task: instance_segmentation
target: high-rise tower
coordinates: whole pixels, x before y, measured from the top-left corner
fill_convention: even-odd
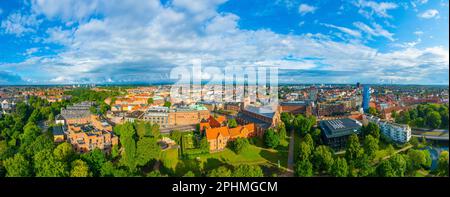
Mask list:
[[[368,112],[369,108],[370,98],[370,86],[368,85],[363,85],[363,98],[362,105],[364,112]]]

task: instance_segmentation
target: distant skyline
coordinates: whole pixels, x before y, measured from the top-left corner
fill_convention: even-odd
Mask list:
[[[366,84],[449,84],[449,0],[375,1],[365,0],[202,0],[13,0],[0,2],[0,85],[83,84],[126,84],[167,82],[170,70],[177,65],[190,66],[191,59],[202,59],[203,67],[233,65],[246,66],[279,65],[279,83],[336,84],[354,84],[358,82]]]

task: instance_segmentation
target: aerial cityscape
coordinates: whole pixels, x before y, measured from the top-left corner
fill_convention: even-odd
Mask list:
[[[0,177],[449,177],[449,63],[448,40],[449,0],[374,1],[368,0],[331,1],[271,0],[151,0],[147,1],[18,0],[0,2]]]
[[[382,177],[419,176],[448,176],[448,86],[427,86],[371,85],[366,84],[332,85],[282,85],[279,90],[279,103],[274,111],[264,111],[260,103],[247,101],[227,102],[186,100],[174,103],[170,96],[170,85],[146,86],[107,86],[85,85],[37,86],[7,86],[0,88],[1,108],[2,112],[0,120],[1,136],[2,176],[80,176],[84,177],[95,176],[216,176],[220,177],[297,176],[378,176]],[[213,91],[204,91],[201,98],[211,96]]]

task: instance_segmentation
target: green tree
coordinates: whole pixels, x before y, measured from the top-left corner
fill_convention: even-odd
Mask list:
[[[232,173],[231,172],[228,168],[224,166],[221,166],[217,168],[212,170],[208,173],[207,174],[208,177],[231,177]]]
[[[13,156],[14,157],[9,158],[4,161],[4,166],[6,170],[6,176],[9,177],[27,177],[31,176],[31,167],[30,163],[22,154],[18,153]]]
[[[238,126],[238,125],[235,119],[229,119],[228,122],[228,127],[230,128],[234,128]]]
[[[417,170],[423,168],[429,168],[431,165],[431,157],[428,151],[426,150],[417,150],[411,149],[413,150],[409,150],[407,155],[408,155],[409,160],[408,164],[409,163],[411,167],[411,170]]]
[[[377,166],[376,171],[378,176],[383,177],[394,177],[395,175],[395,171],[392,166],[390,161],[388,160],[384,160]]]
[[[311,151],[314,149],[314,141],[311,135],[309,133],[305,135],[303,139],[304,142],[310,147]]]
[[[315,143],[318,144],[321,142],[321,130],[317,128],[315,129],[311,132],[311,135]]]
[[[377,116],[378,115],[378,111],[375,109],[377,108],[369,107],[368,113],[374,116]]]
[[[56,159],[62,161],[70,161],[74,154],[74,152],[72,148],[72,145],[66,142],[64,142],[60,144],[54,149],[53,153]]]
[[[24,130],[23,134],[21,134],[20,138],[22,146],[26,147],[32,143],[41,133],[41,131],[40,129],[35,123],[31,122],[29,123],[27,123],[23,129]]]
[[[119,146],[117,145],[113,145],[112,148],[111,153],[111,157],[112,159],[116,159],[120,154]]]
[[[375,138],[370,135],[369,135],[365,137],[364,142],[364,150],[367,155],[372,158],[374,157],[377,150],[379,149],[378,142]]]
[[[153,104],[154,103],[154,99],[152,98],[148,98],[147,100],[147,104]]]
[[[351,134],[353,135],[350,135],[348,140],[347,142],[347,146],[345,154],[345,157],[349,163],[352,163],[357,161],[364,153],[362,149],[361,148],[358,137],[356,134]]]
[[[180,131],[174,130],[170,132],[170,136],[168,136],[178,144],[182,143],[181,142],[182,134]]]
[[[313,166],[309,160],[301,160],[297,162],[296,161],[295,171],[295,175],[299,177],[309,177],[313,176]]]
[[[370,176],[374,174],[375,173],[375,169],[371,164],[368,156],[366,155],[364,156],[363,156],[357,164],[358,164],[357,167],[358,167],[357,176],[364,177]],[[352,171],[350,168],[350,175]]]
[[[311,130],[312,126],[314,126],[316,123],[316,118],[315,116],[311,116],[305,117],[300,114],[294,119],[293,124],[296,129],[296,130],[300,131],[301,136],[303,136]]]
[[[443,176],[449,176],[449,152],[447,151],[442,151],[440,155],[439,155],[437,171],[438,175]]]
[[[122,156],[120,161],[123,165],[127,166],[130,171],[134,171],[136,167],[136,149],[135,134],[136,132],[132,124],[127,122],[128,123],[123,124],[120,130],[120,139],[121,147],[125,150],[121,152]]]
[[[69,175],[67,163],[60,161],[56,159],[51,151],[52,150],[43,150],[35,154],[34,159],[34,166],[35,172],[37,177],[65,177]]]
[[[363,126],[361,130],[362,130],[363,136],[371,135],[373,137],[378,141],[380,138],[380,130],[379,126],[375,123],[371,122],[369,122],[367,126]]]
[[[139,122],[135,122],[134,126],[135,126],[136,133],[139,138],[147,137],[151,136],[151,124],[141,121],[137,121]]]
[[[281,126],[278,128],[278,132],[280,137],[280,140],[285,140],[287,136],[287,134],[285,126],[283,126],[285,125]]]
[[[70,177],[90,177],[91,175],[90,170],[89,172],[89,167],[86,162],[82,161],[84,160],[76,159],[78,160],[74,160],[71,165],[72,167],[70,173]]]
[[[298,158],[301,160],[310,160],[312,152],[312,148],[309,146],[307,142],[303,141],[301,143],[300,141],[299,153]]]
[[[315,168],[319,171],[324,171],[329,172],[332,166],[334,161],[333,157],[333,153],[330,150],[330,148],[324,145],[319,145],[315,150],[313,154],[313,162],[315,166]]]
[[[236,154],[240,154],[241,153],[248,148],[249,144],[249,143],[248,139],[244,138],[238,138],[233,141],[230,141],[230,149],[234,151]]]
[[[331,169],[331,175],[335,176],[336,177],[346,177],[348,174],[348,166],[346,161],[345,158],[337,158],[334,162]]]
[[[31,157],[36,153],[43,150],[53,150],[54,145],[53,140],[48,136],[50,135],[42,134],[36,138],[30,145],[26,146],[25,145],[21,146],[21,147],[20,151],[24,153],[26,157]]]
[[[103,177],[112,177],[114,176],[115,168],[114,164],[110,161],[106,161],[108,162],[104,162],[101,166],[99,171],[99,175]]]
[[[8,147],[7,142],[6,140],[0,140],[0,160],[3,160],[4,157],[8,151]]]
[[[170,108],[172,104],[170,103],[172,102],[166,101],[165,102],[163,106],[166,107]]]
[[[182,176],[184,177],[195,177],[195,174],[191,171],[189,171]]]
[[[144,137],[137,142],[136,155],[136,159],[137,165],[142,166],[146,165],[148,162],[154,159],[159,158],[161,151],[160,147],[157,143],[155,139],[150,137]]]
[[[441,116],[439,113],[440,112],[433,111],[429,113],[428,113],[426,117],[426,121],[428,126],[431,128],[435,129],[440,127],[442,121]]]
[[[92,172],[94,176],[99,176],[103,165],[107,160],[104,153],[99,149],[94,149],[93,151],[81,155],[81,159],[86,162],[89,166],[90,171]]]
[[[402,177],[405,175],[407,168],[407,159],[405,159],[405,156],[400,154],[396,154],[389,159],[389,160],[391,164],[392,168],[394,172],[394,176],[398,177]]]
[[[209,153],[209,150],[210,146],[208,141],[206,137],[204,137],[200,140],[199,147],[201,151],[202,149],[202,152],[207,153]]]
[[[270,147],[271,148],[275,148],[279,145],[280,141],[280,139],[278,135],[272,130],[274,129],[268,129],[264,135],[264,139],[266,146]]]
[[[264,177],[262,169],[257,165],[240,165],[236,167],[232,174],[233,177]]]

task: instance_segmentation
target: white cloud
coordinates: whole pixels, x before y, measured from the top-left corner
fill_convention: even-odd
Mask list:
[[[305,23],[305,21],[300,21],[298,25],[300,27],[302,27]]]
[[[25,53],[23,54],[26,55],[28,56],[33,54],[39,51],[39,48],[34,47],[32,48],[27,49]]]
[[[21,13],[17,12],[10,15],[5,19],[1,21],[0,27],[2,31],[8,34],[12,34],[17,36],[20,37],[24,35],[26,33],[35,32],[35,28],[42,22],[42,20],[38,20],[35,15],[22,15]]]
[[[308,5],[309,4],[300,4],[299,9],[300,16],[301,15],[303,16],[309,13],[314,13],[317,9],[317,7]]]
[[[439,16],[439,11],[434,9],[431,9],[427,10],[418,15],[420,18],[429,19],[434,18],[438,18]]]
[[[398,6],[397,4],[390,2],[380,2],[372,1],[360,0],[355,2],[355,5],[360,8],[359,13],[364,15],[364,16],[368,17],[374,14],[378,15],[377,16],[386,18],[390,18],[393,16],[390,16],[387,12],[392,9],[396,9]],[[364,10],[361,10],[365,8],[369,8],[370,9],[370,13]]]
[[[416,31],[413,33],[417,36],[420,36],[424,34],[424,32],[422,31]]]
[[[419,44],[423,41],[419,38],[415,41],[401,43],[397,43],[393,44],[393,46],[401,48],[410,48],[417,47],[415,46]]]
[[[358,31],[350,29],[345,27],[335,26],[336,25],[322,23],[322,25],[326,26],[327,27],[337,29],[345,33],[355,37],[361,37],[361,33]]]
[[[373,27],[371,27],[361,22],[355,22],[354,25],[362,31],[369,35],[369,38],[373,36],[377,37],[381,36],[386,38],[390,40],[390,41],[394,41],[395,39],[393,38],[394,34],[385,29],[380,25],[376,23],[372,23]]]
[[[416,0],[421,4],[426,4],[428,1],[429,0]]]
[[[2,68],[13,70],[20,68],[25,73],[23,77],[51,83],[102,82],[121,82],[157,80],[167,79],[166,75],[174,65],[190,65],[192,59],[201,58],[204,66],[218,66],[231,65],[254,66],[260,64],[274,64],[289,70],[288,75],[300,69],[316,70],[327,73],[341,72],[346,74],[330,79],[339,82],[356,79],[377,81],[388,80],[397,80],[402,83],[422,81],[429,82],[438,79],[448,82],[448,56],[448,49],[440,48],[417,49],[413,46],[389,52],[380,52],[359,42],[338,42],[323,34],[278,34],[268,29],[248,30],[239,28],[239,17],[230,13],[221,13],[217,12],[218,1],[208,6],[190,7],[179,0],[177,5],[162,5],[158,2],[145,4],[140,1],[118,1],[108,4],[99,2],[90,14],[80,18],[61,8],[49,11],[35,10],[49,18],[66,22],[78,21],[70,27],[53,27],[48,29],[44,41],[65,45],[62,50],[51,56],[32,56],[23,62],[15,64],[3,64]],[[359,30],[327,24],[331,28],[336,29],[354,37],[362,36],[361,32],[374,37],[385,37],[393,41],[393,34],[374,22],[370,26],[358,21],[355,25]],[[324,76],[318,77],[294,77],[298,80],[323,80]],[[301,61],[284,60],[289,54]],[[431,73],[443,73],[432,77],[426,77]],[[100,13],[102,18],[89,17]],[[136,12],[128,12],[130,8],[136,9]],[[32,74],[42,72],[39,77]],[[315,60],[306,60],[312,56]],[[280,79],[289,79],[284,76]]]
[[[296,0],[276,0],[275,3],[275,5],[282,5],[289,9],[295,8],[294,7],[296,4],[297,3]]]

